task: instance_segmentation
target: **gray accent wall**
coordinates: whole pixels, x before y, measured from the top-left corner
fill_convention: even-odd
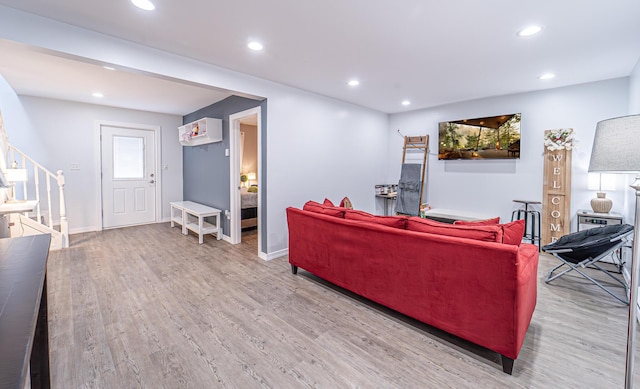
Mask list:
[[[261,185],[260,192],[261,200],[260,219],[262,236],[267,237],[266,225],[266,204],[267,179],[266,172],[266,99],[261,101],[237,96],[232,96],[221,101],[184,116],[183,125],[205,117],[222,119],[223,133],[223,141],[219,142],[196,146],[183,146],[183,196],[185,201],[193,201],[225,211],[230,209],[230,159],[225,154],[225,150],[230,148],[229,131],[229,116],[236,113],[255,107],[261,106],[262,154],[260,174],[261,178]],[[229,236],[230,222],[223,214],[221,218],[224,233]],[[262,239],[262,246],[259,251],[267,252],[266,239]]]

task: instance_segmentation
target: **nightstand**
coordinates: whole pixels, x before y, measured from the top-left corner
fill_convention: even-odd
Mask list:
[[[578,210],[577,215],[577,231],[581,231],[592,228],[601,227],[609,225],[622,224],[623,222],[623,218],[621,214],[615,212],[605,213],[596,213],[592,211],[586,210]]]

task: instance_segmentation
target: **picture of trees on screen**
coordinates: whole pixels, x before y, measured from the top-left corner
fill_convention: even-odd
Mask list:
[[[521,113],[513,114],[445,122],[439,123],[438,160],[470,159],[520,159]]]

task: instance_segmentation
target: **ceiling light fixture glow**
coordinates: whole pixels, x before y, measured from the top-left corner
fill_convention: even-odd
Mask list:
[[[556,77],[556,75],[552,73],[545,73],[537,77],[541,80],[547,80],[552,79]]]
[[[105,96],[101,93],[99,92],[95,92],[91,95],[96,98],[101,98]]]
[[[263,49],[263,45],[260,43],[256,41],[253,41],[248,44],[248,48],[255,51],[259,51]]]
[[[524,28],[517,33],[518,36],[523,37],[531,36],[536,34],[542,31],[542,26],[534,25]]]
[[[351,79],[353,80],[348,81],[348,85],[351,86],[357,86],[361,83],[357,80],[355,79]]]
[[[408,100],[403,100],[401,104],[404,106],[407,106],[411,104],[412,103]]]
[[[155,9],[155,5],[149,0],[131,0],[132,3],[137,7],[144,10],[149,11],[153,10]]]

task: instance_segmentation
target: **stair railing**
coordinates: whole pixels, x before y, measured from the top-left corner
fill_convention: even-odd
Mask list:
[[[66,210],[64,190],[65,181],[63,171],[59,170],[54,174],[48,170],[14,146],[10,144],[8,146],[8,156],[7,166],[9,167],[15,161],[17,164],[16,153],[21,161],[21,167],[29,170],[27,162],[32,166],[34,180],[35,196],[35,200],[37,200],[36,212],[37,222],[45,225],[52,229],[54,228],[52,210],[51,180],[55,180],[58,187],[59,201],[60,232],[62,236],[62,248],[68,247],[68,223],[66,215]],[[46,186],[47,207],[48,215],[46,223],[43,223],[41,214],[40,187],[40,173],[44,174]],[[22,187],[24,199],[28,199],[28,182],[23,182]],[[24,216],[29,216],[28,213]]]

